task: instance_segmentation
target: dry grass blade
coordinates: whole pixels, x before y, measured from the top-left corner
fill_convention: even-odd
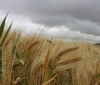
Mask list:
[[[42,64],[42,60],[37,63],[36,64],[34,67],[33,69],[32,67],[32,72],[35,72],[36,69]],[[33,73],[33,74],[34,74],[35,73]]]
[[[29,50],[34,46],[40,42],[38,41],[35,42],[26,49]]]
[[[6,48],[9,43],[13,38],[14,37],[10,37],[5,43],[4,49],[5,48]]]
[[[46,55],[43,67],[44,70],[46,70],[48,64],[49,52],[49,48],[47,54],[48,55]]]
[[[51,40],[47,40],[47,42],[50,42],[48,43],[53,44]]]
[[[46,82],[41,85],[49,85],[58,75],[57,73],[55,76]]]
[[[63,61],[59,63],[56,64],[58,65],[63,65],[76,62],[82,60],[82,58],[80,57],[79,57],[72,59]]]
[[[56,58],[58,58],[64,55],[65,53],[74,51],[80,48],[78,47],[74,47],[76,48],[72,48],[62,51],[64,52],[59,53]]]
[[[23,78],[18,77],[13,83],[13,85],[17,85],[16,84],[24,79],[28,78],[27,77],[23,77]]]
[[[72,68],[58,68],[60,69],[55,69],[53,72],[53,74],[62,73],[62,72],[72,70]]]
[[[100,85],[100,80],[96,83],[94,84],[96,85]]]
[[[49,45],[47,53],[44,61],[43,68],[42,78],[43,84],[45,81],[45,75],[47,71],[48,64],[50,51],[50,45]]]
[[[60,44],[55,51],[51,59],[51,63],[52,61],[51,65],[54,69],[56,65],[56,64],[55,60],[56,62],[56,57],[57,53],[61,47],[61,44]],[[50,64],[50,61],[49,62]]]

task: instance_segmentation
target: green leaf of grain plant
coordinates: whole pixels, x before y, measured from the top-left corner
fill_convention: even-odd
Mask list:
[[[2,55],[2,48],[0,43],[0,66],[1,68],[2,57],[1,59]]]
[[[0,44],[0,84],[2,80],[2,48]]]
[[[2,48],[0,43],[0,77],[2,73]],[[1,76],[0,79],[1,81]]]
[[[10,30],[12,25],[12,23],[11,23],[5,35],[4,36],[4,37],[1,42],[1,46],[2,46]]]
[[[0,38],[1,38],[4,28],[7,16],[9,12],[8,12],[1,24],[0,27]]]
[[[4,29],[5,23],[8,13],[7,14],[3,20],[0,26],[0,39],[2,35]],[[1,73],[2,60],[1,55],[2,57],[2,45],[0,43],[0,75]]]
[[[2,68],[2,57],[1,59],[2,55],[2,46],[10,30],[12,25],[12,22],[8,29],[5,35],[4,36],[4,37],[1,42],[0,45],[0,71]],[[1,76],[1,71],[0,74]],[[1,32],[1,31],[0,30],[0,32]]]
[[[2,73],[2,44],[0,42],[0,79],[1,81]],[[8,13],[7,14],[3,20],[0,26],[0,39],[2,35],[2,33],[3,33],[6,20]]]

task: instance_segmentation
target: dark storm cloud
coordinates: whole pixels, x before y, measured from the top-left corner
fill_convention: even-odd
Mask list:
[[[65,27],[75,31],[79,31],[83,33],[89,34],[98,35],[100,36],[100,0],[7,0],[1,0],[0,3],[0,9],[2,10],[11,11],[15,13],[23,15],[31,18],[32,22],[35,23],[41,24],[47,27],[58,27],[65,26]]]

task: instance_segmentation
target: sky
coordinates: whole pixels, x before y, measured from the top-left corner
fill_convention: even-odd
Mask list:
[[[40,33],[41,31],[45,34],[47,34],[53,37],[66,39],[83,40],[87,40],[95,42],[100,42],[100,0],[0,0],[0,23],[8,11],[10,12],[7,19],[7,24],[9,24],[12,20],[13,22],[13,28],[19,27],[25,30],[30,34],[30,32],[33,33],[35,32]]]

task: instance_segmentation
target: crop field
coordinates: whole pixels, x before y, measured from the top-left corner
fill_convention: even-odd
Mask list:
[[[3,31],[4,29],[5,23],[7,16],[7,14],[0,26],[0,85],[100,85],[100,47],[97,45],[92,44],[84,42],[67,41],[50,38],[43,37],[35,35],[29,37],[27,36],[22,36],[20,33],[16,32],[10,32],[10,31],[12,24],[8,27],[7,31]]]

